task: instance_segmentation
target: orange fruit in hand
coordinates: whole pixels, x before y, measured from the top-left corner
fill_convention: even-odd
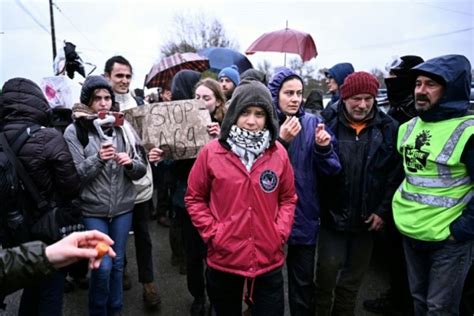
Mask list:
[[[101,258],[102,257],[107,253],[109,249],[109,245],[103,242],[98,242],[95,248],[96,249],[98,253],[97,258]]]

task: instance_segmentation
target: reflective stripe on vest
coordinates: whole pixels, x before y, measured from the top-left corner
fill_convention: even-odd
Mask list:
[[[439,178],[429,178],[410,175],[406,175],[406,179],[409,184],[416,186],[424,187],[429,188],[438,188],[453,187],[470,184],[471,180],[469,176],[458,178],[452,178],[450,174],[446,176],[444,175]]]
[[[448,166],[447,167],[447,162],[450,158],[453,153],[455,148],[465,129],[473,125],[474,125],[474,119],[469,119],[461,124],[456,128],[438,156],[435,160],[436,163],[438,163],[438,173],[442,176],[451,177],[451,172]]]
[[[399,190],[402,197],[407,200],[417,202],[417,203],[429,205],[437,207],[451,208],[459,204],[467,204],[473,196],[473,192],[468,190],[468,193],[459,199],[440,196],[437,196],[419,193],[412,193],[404,191],[400,185]]]
[[[407,129],[405,132],[401,141],[401,144],[404,144],[407,140],[408,138],[411,134],[419,118],[417,117],[413,118],[408,124]]]

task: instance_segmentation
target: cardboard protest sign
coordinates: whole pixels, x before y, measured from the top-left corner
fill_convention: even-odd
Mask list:
[[[181,101],[176,101],[148,104],[124,111],[125,119],[132,124],[147,148],[157,147],[163,150],[165,154],[165,158],[174,160],[187,159],[196,157],[200,148],[210,141],[210,137],[207,131],[207,127],[211,122],[210,114],[202,101],[194,100],[183,100]]]

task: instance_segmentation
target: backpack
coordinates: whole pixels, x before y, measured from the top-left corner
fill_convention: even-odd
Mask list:
[[[2,201],[0,207],[0,242],[7,247],[28,241],[28,230],[24,222],[24,204],[27,189],[20,179],[16,156],[29,137],[42,128],[40,125],[35,124],[33,125],[25,125],[19,129],[9,143],[5,136],[4,131],[0,132],[0,201]]]

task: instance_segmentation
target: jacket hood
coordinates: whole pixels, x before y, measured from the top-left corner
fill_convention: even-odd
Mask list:
[[[349,63],[338,63],[329,69],[325,74],[330,74],[335,80],[339,87],[343,84],[346,77],[350,74],[354,72],[353,64]]]
[[[196,85],[200,79],[201,74],[199,72],[191,70],[180,70],[173,78],[171,88],[172,96],[172,100],[176,101],[181,100],[186,100],[194,98],[194,89]]]
[[[243,80],[235,90],[228,109],[221,126],[221,131],[219,139],[220,143],[225,145],[232,125],[236,124],[238,117],[243,110],[249,106],[259,106],[265,110],[267,115],[266,127],[270,131],[271,137],[270,145],[273,145],[278,136],[278,123],[275,117],[272,105],[272,98],[267,88],[260,82],[253,80]]]
[[[294,78],[299,79],[302,83],[304,88],[304,83],[301,77],[292,70],[288,68],[284,67],[279,67],[269,82],[268,87],[271,93],[272,99],[272,103],[278,117],[278,120],[284,120],[285,114],[281,111],[279,103],[279,93],[284,82],[290,79],[290,78]],[[298,111],[295,116],[299,117],[304,114],[303,106],[303,102],[301,102]]]
[[[323,103],[323,99],[322,92],[318,90],[312,90],[308,96],[304,104],[305,109],[316,110],[320,111],[324,108]]]
[[[50,124],[52,117],[52,111],[47,100],[39,86],[31,80],[24,78],[14,78],[9,80],[3,85],[0,97],[0,119],[5,122],[18,121],[28,121],[36,123],[43,126],[47,126]]]
[[[437,121],[457,117],[464,116],[469,108],[471,73],[471,66],[469,61],[465,56],[459,55],[446,55],[431,59],[413,68],[410,72],[414,83],[417,76],[422,75],[429,77],[446,87],[444,93],[438,104],[428,111],[420,114],[420,117],[425,121]]]
[[[246,70],[240,75],[240,79],[242,80],[246,79],[251,80],[256,80],[264,84],[265,85],[267,85],[267,80],[266,73],[262,71],[255,69],[251,68]]]

